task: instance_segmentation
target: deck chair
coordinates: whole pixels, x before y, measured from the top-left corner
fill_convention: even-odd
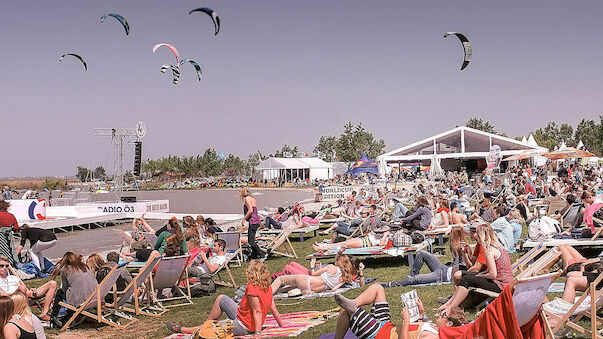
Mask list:
[[[184,279],[186,290],[185,292],[178,286],[182,278],[187,276],[187,266],[190,255],[182,255],[184,256],[165,257],[158,261],[155,275],[150,280],[150,287],[153,305],[163,309],[173,307],[193,304],[191,299],[190,286],[187,279]],[[182,296],[164,297],[160,298],[153,292],[157,291],[161,291],[168,288],[172,289],[174,294],[178,293]],[[180,303],[164,305],[165,302],[179,300]]]
[[[532,248],[522,256],[515,261],[512,265],[512,271],[515,275],[518,271],[520,272],[524,270],[524,267],[534,260],[540,253],[546,249],[542,242],[538,244],[538,245]]]
[[[60,305],[74,312],[73,314],[60,330],[64,332],[74,321],[78,316],[83,315],[93,319],[100,323],[104,323],[120,329],[124,329],[137,320],[117,310],[103,307],[104,299],[114,286],[122,272],[126,269],[126,265],[115,266],[98,285],[96,289],[92,293],[81,305],[72,305],[60,301]],[[123,325],[119,319],[126,320]],[[94,308],[96,310],[90,310]]]
[[[547,209],[546,215],[549,216],[554,215],[556,211],[557,212],[562,210],[563,209],[568,206],[568,202],[563,199],[561,200],[555,200],[550,202]]]
[[[563,273],[559,269],[558,271],[541,275],[532,276],[528,277],[516,278],[512,281],[511,285],[514,290],[513,295],[513,300],[517,318],[520,327],[526,324],[537,314],[546,298],[549,286]],[[471,291],[490,297],[487,300],[498,297],[500,293],[495,292],[479,288],[471,289]]]
[[[373,218],[377,218],[380,219],[385,212],[385,210],[382,210],[381,212],[377,214],[373,217],[368,217],[362,221],[362,223],[349,235],[348,236],[344,235],[339,235],[341,236],[347,240],[358,236],[364,236],[364,234],[368,231],[367,229],[369,221],[373,219]]]
[[[602,226],[599,227],[598,232],[597,230],[591,239],[591,241],[595,241],[603,232],[603,220],[593,217],[593,220]]]
[[[155,234],[156,233],[144,232],[142,233],[145,239],[151,247],[152,248],[155,244],[156,243],[158,238]]]
[[[241,248],[241,232],[216,232],[216,238],[226,241],[226,246],[225,250],[228,252],[232,251],[236,253],[235,257],[233,257],[236,261],[235,267],[240,267],[244,261],[244,260]]]
[[[565,324],[569,327],[564,331],[564,335],[572,329],[591,338],[603,338],[603,318],[597,317],[597,311],[603,307],[603,288],[597,290],[596,287],[603,279],[603,273],[600,273],[596,280],[592,282],[586,291],[582,296],[576,298],[575,302],[572,304],[558,298],[543,305],[543,314],[558,321],[557,325],[551,328],[548,319],[544,318],[547,335],[552,338]],[[590,318],[591,322],[590,329],[582,327],[578,322],[585,317]]]
[[[517,278],[527,278],[535,275],[541,272],[550,270],[553,265],[558,262],[558,261],[561,256],[561,251],[559,251],[557,247],[553,247],[537,259],[528,267],[525,270],[521,271],[517,274]]]
[[[138,273],[118,297],[116,292],[114,298],[115,302],[111,305],[114,309],[126,311],[137,315],[160,316],[167,311],[166,309],[154,307],[149,303],[146,305],[141,306],[141,294],[139,290],[148,279],[159,261],[163,257],[156,257],[149,261],[140,269]]]
[[[259,237],[256,239],[267,241],[267,243],[260,246],[266,253],[270,255],[275,254],[281,255],[286,257],[297,258],[298,257],[289,239],[289,235],[296,229],[296,225],[294,224],[287,227],[283,228],[282,232],[273,238]]]

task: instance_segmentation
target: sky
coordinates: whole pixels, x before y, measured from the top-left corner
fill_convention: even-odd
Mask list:
[[[603,23],[600,19],[602,1],[390,1],[253,1],[57,0],[49,1],[0,1],[0,65],[0,125],[2,137],[0,177],[46,176],[74,176],[77,166],[103,166],[112,172],[111,138],[93,136],[94,127],[134,127],[138,121],[145,121],[148,130],[143,142],[143,158],[198,154],[209,148],[246,158],[252,152],[272,153],[284,144],[297,145],[300,150],[311,153],[321,135],[339,135],[347,121],[360,122],[378,138],[384,138],[388,151],[465,123],[471,116],[485,119],[510,136],[521,136],[552,121],[567,122],[575,126],[582,118],[598,119],[603,103]],[[182,57],[197,60],[204,72],[199,83],[191,65],[183,65],[180,83],[173,86],[170,75],[158,72],[162,64],[174,63],[174,56],[164,48],[152,54],[153,45],[164,42],[176,46]],[[463,32],[473,43],[473,59],[465,71],[460,71],[463,54],[460,42],[454,37],[442,38],[446,31]],[[187,14],[196,7],[212,7],[222,19],[220,33],[214,37],[211,19],[202,13]],[[105,13],[121,13],[131,25],[128,37],[119,23],[111,18],[101,24],[98,19]],[[73,57],[58,61],[63,53],[78,53],[88,61],[88,72]],[[132,169],[133,144],[124,147],[124,169]]]

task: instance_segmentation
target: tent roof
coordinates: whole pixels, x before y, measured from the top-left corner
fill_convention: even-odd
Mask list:
[[[434,155],[438,158],[462,158],[483,157],[487,156],[492,145],[499,145],[503,156],[516,154],[528,150],[548,151],[547,149],[537,145],[533,145],[498,135],[478,130],[464,126],[459,126],[444,132],[421,140],[403,147],[393,150],[382,155],[377,158],[378,161],[387,160],[396,161],[430,159],[434,157]]]
[[[256,170],[275,169],[299,169],[322,168],[332,168],[332,165],[329,164],[318,158],[278,158],[272,157],[262,161],[256,168]]]

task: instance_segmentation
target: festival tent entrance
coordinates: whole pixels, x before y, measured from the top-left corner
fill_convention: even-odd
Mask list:
[[[351,174],[356,175],[362,173],[372,173],[378,176],[378,168],[377,164],[375,160],[371,160],[366,154],[363,154],[352,166],[345,174]]]
[[[333,166],[318,158],[280,158],[272,157],[262,161],[256,168],[256,171],[260,172],[260,176],[262,180],[277,180],[286,182],[290,182],[297,179],[304,180],[308,179],[311,180],[327,180],[333,178]]]
[[[402,163],[416,162],[428,166],[435,159],[443,170],[452,170],[460,168],[463,164],[469,161],[476,165],[476,170],[485,166],[485,159],[489,154],[492,145],[498,145],[501,150],[500,155],[505,157],[521,153],[527,150],[547,152],[546,148],[494,134],[463,126],[459,126],[444,132],[418,141],[383,154],[377,157],[380,176],[389,173],[389,168],[398,166]]]

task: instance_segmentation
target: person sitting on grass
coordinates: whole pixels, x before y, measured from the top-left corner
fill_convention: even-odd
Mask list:
[[[257,259],[252,259],[245,272],[247,283],[245,293],[239,306],[233,299],[225,295],[219,295],[216,299],[209,313],[208,320],[219,320],[223,313],[230,319],[234,321],[233,332],[234,336],[243,336],[252,334],[255,339],[261,337],[261,328],[269,311],[272,313],[280,328],[285,326],[274,303],[272,290],[270,284],[270,273],[265,265]],[[167,322],[166,326],[170,331],[178,333],[193,334],[197,328],[193,327],[182,327],[173,322]]]
[[[450,314],[451,309],[458,306],[464,301],[468,294],[470,287],[475,287],[498,293],[502,292],[503,288],[513,280],[513,275],[509,256],[502,245],[498,240],[495,233],[490,226],[483,224],[477,227],[477,240],[479,245],[483,248],[486,259],[486,270],[478,273],[468,272],[463,273],[460,281],[452,297],[443,305],[439,309],[446,314]]]
[[[462,250],[462,245],[465,241],[463,228],[456,226],[452,228],[450,235],[450,242],[451,252],[453,256],[453,261],[451,265],[445,265],[441,263],[437,257],[433,254],[422,250],[418,251],[409,276],[399,281],[386,282],[380,284],[385,287],[394,287],[421,284],[428,284],[440,282],[451,282],[454,269],[459,267],[454,264],[458,264]],[[419,274],[422,268],[424,263],[426,263],[431,273]]]
[[[352,265],[347,255],[341,255],[336,258],[335,263],[316,269],[312,268],[308,274],[304,274],[284,275],[280,276],[273,281],[271,286],[274,293],[277,293],[280,287],[285,285],[299,288],[305,294],[321,292],[327,290],[337,291],[344,283],[351,283],[356,275],[356,271]]]
[[[401,315],[403,321],[402,325],[396,326],[392,321],[384,288],[380,285],[374,284],[368,288],[355,299],[349,299],[339,294],[335,294],[335,302],[343,309],[337,321],[335,339],[343,339],[348,329],[360,339],[412,338],[425,339],[439,338],[439,327],[460,326],[468,322],[462,310],[457,307],[453,307],[448,314],[440,314],[434,323],[419,322],[415,324],[410,324],[410,315],[408,309],[404,307]],[[424,306],[419,298],[418,304],[420,318],[424,319]],[[361,306],[372,305],[370,313],[365,311]]]
[[[29,298],[44,298],[42,310],[39,318],[44,321],[49,321],[50,317],[48,314],[57,289],[57,282],[53,280],[48,281],[39,287],[34,289],[30,289],[15,275],[9,274],[10,262],[7,257],[0,256],[0,282],[0,296],[8,296],[16,292],[22,293]]]

